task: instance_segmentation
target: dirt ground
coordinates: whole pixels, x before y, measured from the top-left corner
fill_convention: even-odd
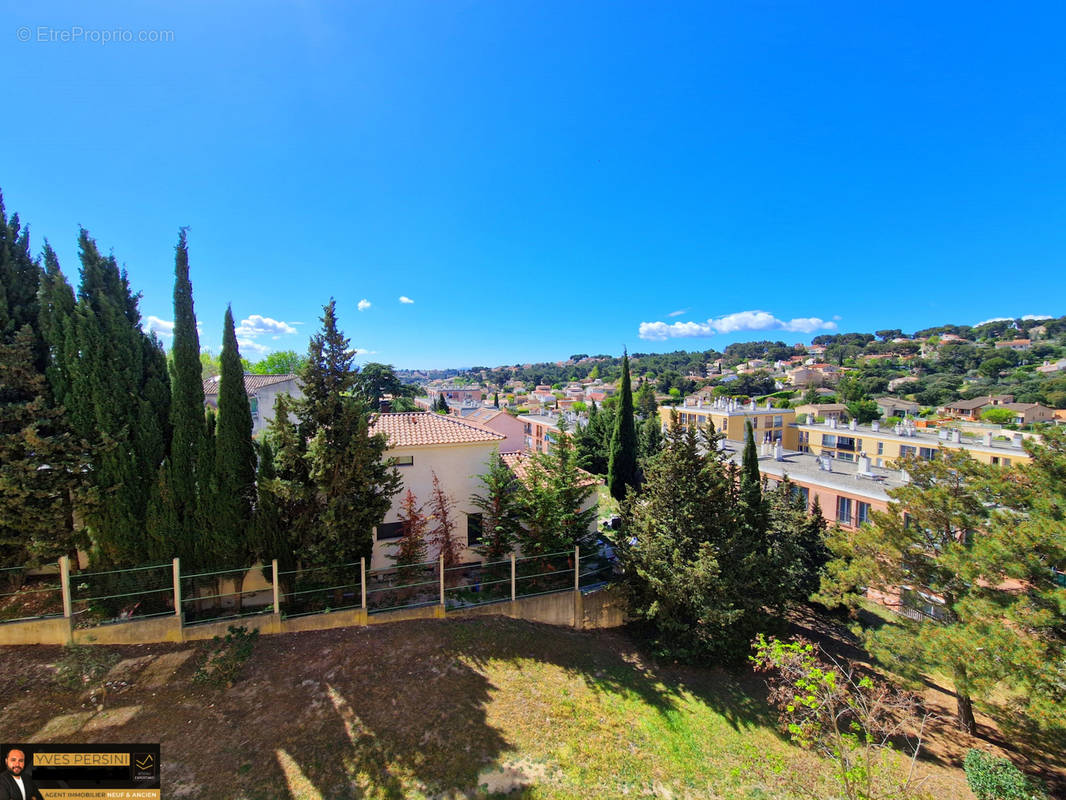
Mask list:
[[[4,741],[91,742],[161,742],[164,798],[226,799],[404,797],[416,786],[428,797],[480,797],[535,781],[544,765],[508,761],[515,748],[507,727],[488,715],[496,688],[477,660],[511,661],[519,671],[531,659],[561,667],[585,681],[611,681],[652,695],[664,683],[698,684],[716,681],[711,671],[661,665],[650,678],[638,646],[625,632],[577,632],[499,618],[467,621],[423,621],[262,637],[239,680],[230,687],[214,688],[192,681],[210,643],[108,647],[119,659],[99,687],[63,688],[55,681],[55,665],[64,655],[63,647],[15,646],[0,648],[0,696]],[[926,740],[927,758],[956,770],[969,746],[997,747],[992,721],[982,718],[982,738],[976,741],[954,733],[948,724],[935,723]],[[745,707],[759,705],[759,678],[742,678]],[[928,701],[948,716],[954,699],[931,688]],[[1061,765],[1047,765],[1046,777],[1062,780]],[[508,711],[518,718],[521,707]]]

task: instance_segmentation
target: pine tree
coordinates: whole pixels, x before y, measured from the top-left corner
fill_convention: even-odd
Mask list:
[[[445,492],[435,471],[431,471],[432,477],[432,486],[430,499],[428,503],[429,516],[432,526],[428,535],[429,542],[438,557],[443,557],[445,570],[460,564],[463,548],[456,535],[455,501]]]
[[[637,458],[637,438],[634,419],[633,399],[631,388],[628,354],[624,351],[622,366],[622,374],[619,404],[616,413],[610,444],[608,466],[608,486],[612,497],[619,501],[624,499],[628,491],[635,489],[639,482]]]
[[[493,400],[493,404],[494,408],[498,409],[500,408],[499,401],[499,393],[494,391]]]
[[[292,482],[306,477],[306,503],[302,505],[303,518],[296,523],[303,540],[298,555],[314,564],[337,564],[372,557],[373,529],[382,521],[402,483],[398,473],[382,460],[387,445],[384,436],[369,434],[369,414],[359,398],[350,393],[356,378],[351,365],[355,355],[338,327],[333,299],[324,308],[321,331],[311,338],[307,364],[300,375],[305,397],[295,405],[298,421],[295,438],[286,433],[286,441],[275,440],[279,447],[279,461],[287,467],[278,471],[289,483],[287,495],[299,505],[302,501]],[[283,410],[275,408],[275,422]],[[295,462],[301,458],[305,463],[297,468]]]
[[[595,535],[591,530],[597,511],[595,504],[589,505],[589,500],[595,492],[595,481],[578,466],[575,451],[570,439],[566,434],[566,424],[560,421],[562,435],[554,442],[550,452],[530,454],[526,459],[519,497],[523,526],[519,534],[520,546],[524,555],[539,555],[572,550],[574,546],[588,542]]]
[[[322,327],[310,340],[307,361],[300,373],[301,384],[304,397],[299,403],[298,412],[300,434],[308,441],[321,430],[335,425],[342,415],[344,407],[356,381],[356,373],[353,368],[355,352],[349,348],[349,341],[337,327],[336,302],[332,297],[323,310]]]
[[[216,427],[214,472],[217,495],[211,527],[215,564],[242,565],[252,556],[250,526],[255,496],[256,461],[252,437],[253,424],[244,381],[244,370],[240,358],[231,308],[227,307],[224,319],[217,421]]]
[[[900,619],[896,624],[868,634],[866,642],[872,653],[899,674],[918,680],[921,671],[936,668],[952,677],[957,701],[957,725],[972,735],[976,730],[972,698],[990,695],[999,681],[1025,683],[1027,668],[1047,658],[1043,641],[1027,617],[1035,596],[1029,588],[1016,592],[1007,590],[1007,579],[1017,580],[1025,571],[1017,568],[1030,559],[1027,532],[1038,532],[1045,519],[1032,520],[1034,496],[1027,496],[1031,478],[1053,492],[1053,481],[1043,482],[1038,469],[1027,476],[1010,475],[1004,484],[994,468],[976,463],[965,451],[948,449],[935,461],[908,459],[905,463],[911,481],[888,492],[892,499],[887,512],[873,512],[873,523],[850,532],[832,530],[828,543],[833,553],[820,598],[829,604],[859,602],[858,586],[906,598],[905,586],[943,601],[924,605],[932,613],[919,620]],[[1010,513],[1005,507],[1013,495],[1023,500],[1019,514]],[[1037,586],[1050,584],[1050,571],[1031,575]],[[1060,539],[1057,556],[1066,556]]]
[[[660,648],[674,657],[689,660],[737,661],[746,657],[748,611],[739,601],[748,588],[735,579],[729,546],[736,526],[732,478],[716,445],[721,437],[710,428],[703,430],[680,425],[675,412],[661,454],[650,462],[641,493],[623,503],[623,535],[619,542],[619,554],[624,566],[624,587],[631,615],[646,623]]]
[[[175,249],[174,318],[171,375],[172,395],[171,412],[172,436],[170,446],[170,500],[175,507],[164,515],[176,523],[176,530],[157,533],[160,540],[176,536],[169,549],[175,554],[188,558],[198,549],[197,543],[206,533],[203,527],[214,523],[214,518],[205,515],[200,502],[200,487],[208,483],[213,464],[200,462],[206,429],[200,347],[189,272],[187,234],[183,227]]]
[[[519,496],[520,487],[514,474],[497,451],[490,458],[487,471],[478,477],[484,491],[472,495],[471,502],[482,513],[482,538],[474,549],[487,562],[498,561],[512,552],[521,531]]]

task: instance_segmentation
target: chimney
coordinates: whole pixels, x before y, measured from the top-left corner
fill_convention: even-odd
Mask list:
[[[878,420],[874,420],[871,424],[871,427],[874,432],[878,432],[880,429],[880,423]]]
[[[994,435],[991,431],[985,433],[985,444],[990,447],[993,445],[993,441]]]
[[[1021,448],[1024,438],[1021,433],[1015,433],[1012,438],[1014,447]]]
[[[961,444],[961,431],[958,429],[953,429],[950,433],[950,437],[952,442],[957,444]]]
[[[832,459],[829,455],[824,455],[820,457],[820,465],[821,469],[828,472],[832,472]]]
[[[861,454],[858,459],[858,472],[861,474],[867,474],[870,472],[871,462],[870,458],[864,454]]]
[[[849,424],[849,428],[852,432],[857,430],[857,421],[854,419],[852,419]]]
[[[774,449],[773,456],[776,461],[783,461],[783,450],[782,446],[780,442],[776,442],[774,445]]]
[[[382,397],[379,401],[379,413],[391,413],[391,401]]]
[[[948,439],[948,433],[946,429],[938,429],[938,439],[943,441]]]
[[[837,429],[837,417],[831,417],[827,420],[828,426],[832,429]]]

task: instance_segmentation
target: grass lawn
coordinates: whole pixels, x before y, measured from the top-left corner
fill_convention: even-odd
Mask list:
[[[230,688],[209,688],[190,680],[205,645],[160,645],[107,648],[125,659],[112,673],[103,711],[78,692],[55,684],[53,664],[65,654],[59,647],[8,647],[0,650],[0,683],[6,739],[63,742],[161,742],[164,797],[198,799],[472,797],[571,798],[659,797],[788,798],[804,796],[801,785],[823,798],[835,795],[827,764],[788,743],[774,730],[760,679],[746,672],[735,676],[716,670],[651,664],[624,632],[579,632],[488,616],[464,621],[423,621],[261,638],[240,680]],[[955,759],[936,758],[921,763],[927,797],[972,798]]]

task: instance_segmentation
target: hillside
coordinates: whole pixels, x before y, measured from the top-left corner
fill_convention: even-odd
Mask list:
[[[831,791],[825,764],[779,737],[768,714],[760,678],[710,670],[652,665],[622,633],[582,633],[498,618],[458,622],[420,622],[269,637],[260,640],[242,678],[230,690],[206,687],[191,680],[204,647],[193,645],[161,645],[97,649],[93,653],[117,652],[125,661],[115,669],[102,711],[54,681],[54,663],[64,655],[63,648],[9,647],[0,651],[4,738],[60,742],[161,741],[164,796],[204,800],[245,798],[482,797],[515,788],[512,797],[559,798],[640,796],[798,798],[802,784],[824,797]],[[920,763],[930,798],[971,798],[961,771],[955,768],[970,743],[937,726],[929,740],[929,759]]]

